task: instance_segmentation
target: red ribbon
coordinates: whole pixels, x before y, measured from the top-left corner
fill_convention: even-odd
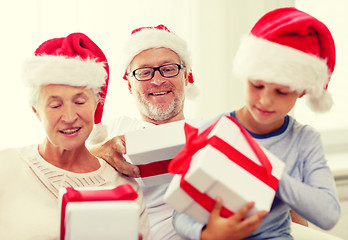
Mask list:
[[[142,178],[159,175],[168,173],[168,166],[171,159],[167,160],[166,160],[149,163],[147,164],[137,165],[140,171],[140,175]]]
[[[184,180],[184,177],[182,177],[180,183],[180,187],[186,192],[200,205],[210,213],[213,209],[216,201],[207,194],[201,192],[188,182]],[[220,212],[220,216],[227,218],[232,215],[235,214],[227,208],[223,206],[222,205]]]
[[[123,184],[113,189],[87,190],[76,190],[70,187],[66,188],[66,193],[62,197],[61,219],[60,236],[60,240],[64,240],[65,234],[65,215],[66,205],[70,202],[77,202],[96,201],[100,201],[129,200],[135,200],[138,196],[137,192],[133,188],[130,184]]]
[[[181,174],[182,176],[180,184],[180,187],[186,192],[199,204],[208,211],[211,212],[216,201],[206,194],[201,193],[190,184],[184,180],[185,175],[189,168],[192,157],[198,150],[209,144],[210,145],[226,155],[229,159],[244,169],[252,174],[270,187],[276,191],[279,182],[280,181],[271,174],[272,166],[269,161],[269,160],[258,144],[250,134],[232,117],[226,116],[231,121],[238,126],[251,148],[259,159],[261,166],[248,158],[243,154],[220,138],[216,136],[214,136],[208,139],[208,136],[219,120],[210,126],[199,135],[197,129],[185,123],[186,144],[170,163],[168,167],[169,172],[173,174]],[[221,212],[221,216],[226,217],[231,216],[233,212],[223,207]]]

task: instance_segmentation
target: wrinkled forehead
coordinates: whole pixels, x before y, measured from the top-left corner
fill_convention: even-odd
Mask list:
[[[168,48],[152,48],[143,51],[136,55],[133,59],[130,65],[130,69],[134,69],[144,67],[156,67],[160,66],[164,64],[173,63],[181,64],[181,62],[180,58],[178,54],[172,50]]]
[[[61,84],[47,84],[49,85],[44,85],[40,86],[39,91],[39,96],[42,97],[46,98],[55,97],[72,97],[80,95],[93,96],[94,96],[93,90],[91,88],[74,86]]]

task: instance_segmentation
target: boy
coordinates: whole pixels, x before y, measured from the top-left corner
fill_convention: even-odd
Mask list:
[[[246,82],[246,105],[240,109],[227,114],[236,118],[262,146],[266,148],[287,164],[279,184],[271,210],[263,219],[261,226],[255,231],[255,225],[243,226],[243,222],[249,220],[232,216],[226,219],[221,218],[216,213],[221,206],[221,202],[217,201],[216,207],[211,214],[207,225],[196,223],[186,215],[181,213],[174,213],[173,224],[180,235],[193,239],[265,239],[292,239],[290,232],[290,217],[289,210],[292,209],[306,219],[319,227],[327,230],[333,227],[338,221],[340,214],[340,208],[336,193],[334,180],[326,161],[319,133],[310,127],[299,123],[288,114],[298,99],[304,95],[309,98],[310,107],[315,111],[320,112],[329,110],[332,104],[332,100],[326,89],[335,65],[335,46],[330,32],[324,24],[313,17],[294,8],[281,8],[272,11],[263,16],[254,26],[249,36],[244,39],[235,57],[234,66],[235,73]],[[260,212],[259,217],[264,217]]]

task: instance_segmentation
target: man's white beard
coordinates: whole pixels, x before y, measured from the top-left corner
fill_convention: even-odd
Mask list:
[[[153,104],[150,102],[144,97],[139,93],[135,94],[134,95],[136,104],[140,112],[140,113],[144,115],[150,119],[157,121],[162,121],[170,119],[176,116],[177,114],[181,112],[183,108],[184,98],[183,94],[179,96],[177,96],[168,104]]]

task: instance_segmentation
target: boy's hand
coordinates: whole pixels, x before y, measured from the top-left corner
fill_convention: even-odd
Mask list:
[[[105,160],[119,172],[128,176],[133,177],[140,177],[140,171],[138,167],[126,161],[123,156],[126,152],[125,140],[124,135],[120,135],[122,136],[117,136],[102,144],[91,149],[90,148],[90,152],[94,155]]]
[[[250,235],[255,231],[256,231],[261,224],[263,219],[268,213],[267,211],[261,211],[245,219],[247,213],[251,210],[254,205],[253,201],[245,205],[237,212],[229,218],[224,218],[220,216],[220,212],[222,205],[221,199],[217,197],[216,202],[213,210],[210,215],[208,222],[205,229],[201,233],[201,239],[204,240],[208,239],[221,240],[229,239],[230,240],[237,240],[242,239]]]

